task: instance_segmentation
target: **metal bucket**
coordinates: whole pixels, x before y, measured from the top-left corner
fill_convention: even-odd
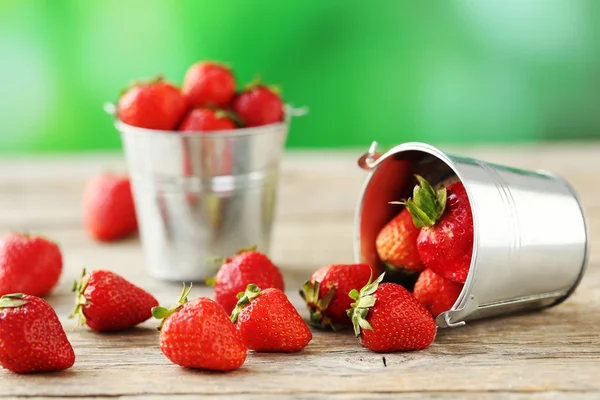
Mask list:
[[[280,162],[292,113],[288,113],[284,122],[260,127],[208,133],[195,133],[160,131],[136,128],[116,120],[116,128],[120,131],[131,180],[142,245],[148,273],[155,278],[179,281],[200,281],[216,273],[209,258],[230,256],[240,249],[256,245],[260,251],[268,254],[275,208]]]
[[[497,165],[473,159],[449,155],[432,146],[421,143],[407,143],[399,145],[382,155],[375,152],[378,143],[374,142],[369,151],[359,159],[359,165],[370,172],[363,187],[356,214],[354,244],[356,262],[364,262],[382,268],[375,246],[375,239],[381,228],[400,211],[402,206],[388,204],[388,202],[408,198],[415,183],[414,174],[419,174],[434,185],[459,180],[465,185],[473,214],[474,240],[470,270],[461,294],[451,309],[435,318],[438,327],[455,327],[464,325],[466,321],[519,311],[538,309],[555,305],[563,301],[575,290],[583,275],[587,264],[589,251],[589,238],[582,206],[574,191],[564,179],[550,173],[526,171]]]

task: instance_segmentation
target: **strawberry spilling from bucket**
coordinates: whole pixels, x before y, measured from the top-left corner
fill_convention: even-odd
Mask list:
[[[426,309],[410,292],[400,285],[392,283],[381,283],[385,274],[381,274],[376,280],[363,287],[360,291],[354,290],[350,293],[350,297],[355,300],[348,312],[353,324],[356,336],[360,338],[363,345],[374,352],[388,352],[418,350],[428,347],[434,340],[436,333],[436,326],[432,316]]]
[[[213,284],[215,288],[215,301],[224,308],[227,313],[231,313],[235,307],[238,301],[237,295],[241,292],[244,292],[249,284],[254,284],[264,289],[273,288],[284,290],[284,282],[283,277],[278,267],[264,254],[253,248],[238,251],[236,255],[224,260],[215,278],[206,280],[208,284]]]
[[[435,317],[444,312],[449,311],[456,301],[462,290],[463,285],[446,279],[439,275],[430,269],[426,269],[420,275],[414,286],[413,294],[432,314]]]
[[[469,201],[464,185],[460,182],[453,183],[446,188],[442,187],[436,190],[422,177],[416,176],[418,183],[413,192],[413,197],[404,202],[398,203],[405,204],[413,219],[415,226],[421,230],[417,239],[417,247],[420,258],[424,265],[443,277],[457,283],[464,283],[468,275],[472,256],[474,238],[472,213]]]
[[[323,267],[313,273],[309,280],[304,284],[300,294],[305,301],[310,314],[310,325],[323,329],[341,330],[352,325],[351,321],[346,311],[350,307],[352,300],[347,294],[354,289],[359,289],[366,285],[371,278],[373,271],[369,264],[336,264]]]
[[[405,207],[398,215],[388,222],[380,232],[376,240],[376,247],[378,255],[382,261],[390,271],[397,271],[410,273],[422,271],[424,267],[421,261],[417,247],[417,239],[421,230],[416,227],[410,214]]]
[[[243,293],[238,294],[239,300],[231,316],[231,321],[235,323],[240,336],[250,350],[274,352],[298,352],[308,345],[312,338],[312,333],[302,318],[283,292],[275,288],[269,288],[262,291],[257,285],[250,284]]]

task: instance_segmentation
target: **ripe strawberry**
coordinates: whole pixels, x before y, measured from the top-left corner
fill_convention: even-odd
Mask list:
[[[253,249],[242,250],[232,257],[226,259],[220,268],[214,281],[215,291],[215,299],[218,304],[222,306],[227,313],[231,313],[236,306],[238,293],[243,292],[249,284],[253,283],[262,288],[277,288],[284,291],[284,283],[282,275],[278,267],[274,265],[268,257],[252,248]],[[208,280],[207,283],[212,284],[212,280]]]
[[[436,190],[422,177],[416,176],[419,183],[414,189],[413,198],[406,201],[406,207],[412,215],[414,224],[421,229],[416,242],[420,257],[425,266],[445,278],[458,283],[464,283],[469,272],[474,238],[472,212],[466,191],[462,183],[458,182]]]
[[[89,181],[84,190],[83,199],[83,216],[88,231],[97,241],[113,241],[129,236],[137,231],[137,222],[134,203],[129,178],[110,174],[103,174]]]
[[[360,337],[363,345],[373,351],[378,352],[388,352],[414,350],[422,349],[429,346],[434,340],[436,332],[436,326],[432,316],[419,301],[400,285],[392,283],[386,283],[380,284],[385,274],[381,274],[375,281],[363,287],[360,291],[354,290],[350,293],[350,297],[355,300],[348,312],[352,320],[356,336]]]
[[[117,114],[119,119],[126,124],[142,128],[168,131],[175,130],[187,110],[187,101],[176,86],[164,81],[161,77],[155,80],[147,83],[138,83],[129,89],[120,97],[117,107]]]
[[[231,321],[235,323],[240,336],[250,350],[261,351],[294,352],[302,350],[312,340],[312,333],[302,318],[283,292],[275,288],[268,288],[262,291],[257,285],[249,284],[245,292],[239,294],[240,298],[231,316]]]
[[[451,309],[461,292],[463,285],[446,279],[437,274],[430,269],[425,269],[420,275],[414,287],[413,294],[432,314],[435,317],[442,313]]]
[[[197,107],[204,107],[208,106],[223,107],[229,104],[234,97],[236,86],[235,79],[231,70],[227,67],[213,62],[204,61],[193,64],[187,71],[184,79],[182,91],[192,106]]]
[[[421,229],[415,227],[411,216],[406,208],[395,217],[387,223],[377,236],[376,243],[376,247],[379,257],[390,270],[400,269],[407,272],[415,272],[422,271],[424,267],[421,262],[417,248],[417,238]]]
[[[62,256],[59,247],[54,243],[44,238],[20,233],[15,233],[0,239],[0,295],[22,292],[35,296],[45,296],[56,286],[62,271]]]
[[[159,304],[152,295],[113,272],[101,270],[92,271],[87,274],[84,268],[80,282],[74,281],[73,290],[76,294],[76,308],[70,317],[79,316],[78,326],[86,324],[92,329],[98,331],[119,331],[131,328],[147,320],[152,316],[151,309]]]
[[[304,284],[300,294],[305,301],[310,312],[310,324],[319,328],[330,328],[334,330],[339,330],[352,325],[351,321],[346,312],[352,301],[347,294],[353,289],[359,289],[369,283],[373,271],[369,264],[353,264],[341,265],[329,265],[321,268],[313,273],[309,280]]]
[[[211,131],[232,130],[237,128],[235,123],[228,115],[228,113],[223,111],[205,108],[196,108],[188,112],[179,128],[180,131],[190,131],[195,132],[202,131],[206,132]]]
[[[64,370],[69,368],[75,363],[75,355],[73,349],[53,308],[44,300],[34,296],[20,293],[5,295],[0,298],[0,365],[4,368],[16,373],[46,372]]]
[[[187,298],[191,290],[191,284],[188,290],[184,285],[183,291],[177,304],[170,309],[162,307],[155,307],[152,311],[155,318],[162,320],[159,327],[160,333],[160,348],[164,355],[172,362],[184,367],[223,371],[233,370],[238,368],[245,362],[247,350],[236,329],[223,309],[215,302],[209,298],[201,297],[189,302]]]
[[[279,94],[275,88],[268,87],[257,81],[248,85],[244,91],[237,95],[233,102],[233,109],[247,127],[253,127],[265,125],[282,121],[284,114],[283,103]]]

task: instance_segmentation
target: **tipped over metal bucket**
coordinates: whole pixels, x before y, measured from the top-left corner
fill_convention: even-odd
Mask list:
[[[359,165],[370,172],[363,187],[356,214],[354,245],[356,262],[367,262],[382,269],[375,246],[376,237],[383,226],[401,210],[401,206],[388,203],[409,197],[415,183],[414,174],[421,175],[433,185],[451,183],[460,179],[465,186],[473,213],[474,239],[470,270],[461,294],[451,309],[439,315],[436,320],[438,327],[454,327],[464,325],[465,321],[519,311],[537,309],[556,305],[564,300],[575,290],[583,275],[588,261],[589,241],[584,213],[577,195],[566,181],[552,173],[527,171],[493,164],[473,159],[449,155],[432,146],[422,143],[407,143],[399,145],[382,155],[378,153],[374,142],[369,151],[359,159]]]

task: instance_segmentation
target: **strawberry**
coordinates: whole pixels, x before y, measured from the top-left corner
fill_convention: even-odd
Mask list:
[[[159,327],[160,333],[159,341],[161,351],[172,362],[183,367],[222,371],[227,371],[237,369],[245,362],[247,350],[235,327],[231,322],[224,310],[215,302],[209,298],[201,297],[189,302],[187,298],[191,290],[191,284],[188,290],[184,284],[183,291],[177,304],[170,309],[162,307],[155,307],[152,311],[155,318],[162,320]]]
[[[208,106],[223,107],[229,104],[235,95],[236,83],[232,72],[227,66],[212,62],[204,61],[195,63],[187,71],[184,80],[182,90],[188,101],[193,107],[204,107]]]
[[[418,300],[408,291],[400,285],[392,283],[380,283],[386,273],[382,273],[375,281],[364,286],[360,291],[354,290],[349,294],[354,301],[347,313],[352,319],[356,336],[360,338],[364,346],[375,352],[387,352],[416,350],[426,348],[433,342],[436,332],[436,326],[432,316]]]
[[[310,315],[310,323],[314,326],[320,328],[330,328],[334,330],[339,330],[352,325],[351,321],[346,312],[352,302],[347,294],[353,289],[359,289],[368,283],[374,270],[367,264],[338,264],[325,266],[314,272],[308,281],[304,284],[300,294],[307,304]]]
[[[464,185],[460,182],[453,183],[446,188],[442,187],[436,191],[423,177],[416,176],[419,184],[414,188],[413,198],[401,203],[405,204],[413,219],[414,225],[421,229],[417,241],[417,248],[421,259],[425,266],[445,278],[458,283],[465,283],[469,271],[474,242],[473,221],[470,203]]]
[[[430,269],[425,269],[420,275],[414,287],[413,294],[432,314],[435,317],[444,312],[450,310],[456,301],[462,290],[463,285],[458,283],[453,282],[446,279],[437,274]]]
[[[239,294],[239,301],[231,316],[231,321],[235,323],[238,330],[248,349],[257,351],[286,352],[296,352],[302,350],[312,340],[312,333],[302,318],[283,292],[275,288],[269,288],[262,290],[254,284],[249,284],[245,292]]]
[[[245,90],[236,96],[233,102],[233,109],[247,127],[253,127],[265,125],[282,121],[284,116],[283,102],[279,94],[278,89],[266,86],[259,81],[255,81],[247,86]]]
[[[70,368],[75,363],[75,355],[73,349],[53,308],[45,301],[38,297],[20,293],[5,295],[0,298],[0,365],[4,368],[16,373],[25,373],[59,371]]]
[[[189,131],[194,132],[205,131],[211,131],[232,130],[237,128],[235,122],[229,117],[227,112],[221,110],[217,110],[205,108],[197,108],[189,111],[185,117],[179,129],[181,131]]]
[[[56,286],[62,271],[62,256],[59,247],[54,243],[42,237],[18,233],[7,235],[0,240],[0,296],[11,293],[22,292],[36,296],[46,296]]]
[[[113,272],[101,270],[97,270],[87,273],[84,268],[81,280],[74,282],[73,290],[76,294],[76,307],[71,317],[78,316],[78,325],[86,324],[92,329],[98,331],[119,331],[128,329],[147,320],[152,316],[151,312],[152,308],[158,305],[157,300],[150,294]]]
[[[227,313],[231,313],[236,306],[238,293],[245,291],[247,285],[253,283],[262,288],[277,288],[284,291],[284,283],[282,275],[277,266],[275,266],[267,256],[252,248],[242,250],[232,257],[226,259],[220,268],[214,281],[210,279],[206,283],[215,285],[215,301],[224,308]]]
[[[181,93],[178,88],[159,77],[153,81],[145,83],[137,83],[132,87],[125,91],[119,99],[117,107],[117,114],[119,119],[126,124],[142,128],[168,131],[175,130],[187,110],[187,101]]]
[[[129,236],[137,231],[137,222],[133,197],[129,178],[110,174],[102,174],[88,182],[84,190],[83,199],[83,216],[87,229],[93,238],[100,241],[114,241]]]
[[[424,267],[421,262],[417,248],[417,238],[420,232],[419,228],[415,227],[410,214],[406,208],[395,217],[387,223],[377,236],[376,243],[376,247],[379,257],[390,270],[394,270],[399,269],[405,272],[417,272],[422,271]]]

